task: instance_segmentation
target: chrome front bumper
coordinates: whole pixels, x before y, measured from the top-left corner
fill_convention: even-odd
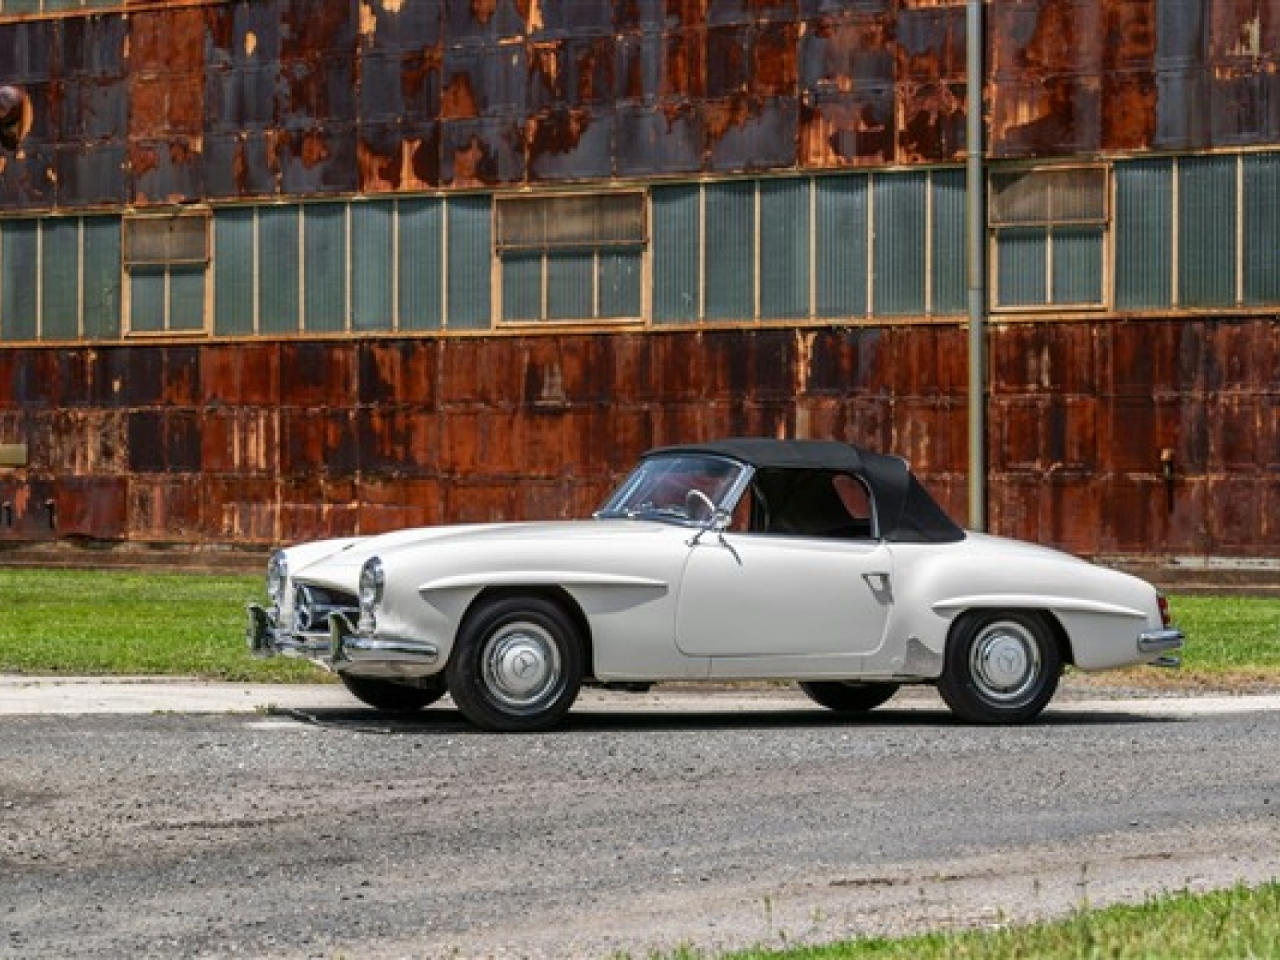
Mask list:
[[[1182,631],[1174,628],[1144,631],[1138,635],[1137,644],[1139,652],[1145,656],[1157,655],[1150,665],[1172,668],[1181,666],[1181,657],[1174,652],[1181,650],[1185,643],[1185,636]]]
[[[323,637],[300,636],[276,628],[269,611],[253,603],[247,609],[246,642],[253,655],[264,658],[278,655],[303,657],[340,672],[348,670],[360,674],[403,676],[429,675],[438,671],[439,647],[432,642],[401,638],[380,638],[362,634],[344,614],[329,615],[329,633]]]

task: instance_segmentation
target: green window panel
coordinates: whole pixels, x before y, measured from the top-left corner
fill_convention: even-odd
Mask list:
[[[1280,154],[1245,155],[1243,159],[1244,193],[1244,303],[1251,305],[1267,305],[1280,303]]]
[[[447,249],[448,263],[447,294],[448,305],[447,327],[451,329],[488,329],[491,324],[492,200],[487,196],[451,198],[447,203]]]
[[[935,315],[964,314],[967,310],[966,191],[965,172],[957,170],[940,171],[931,174],[932,236],[932,249],[930,269],[931,293],[930,312]]]
[[[701,189],[696,186],[680,185],[654,188],[651,193],[651,220],[653,276],[653,320],[659,324],[697,321],[700,316],[700,205]]]
[[[135,333],[160,333],[166,330],[167,275],[164,267],[137,267],[130,272],[130,306],[129,329]]]
[[[116,339],[121,335],[121,288],[122,254],[121,225],[119,217],[90,217],[83,220],[83,319],[84,335],[91,339],[99,340]]]
[[[41,340],[73,340],[78,338],[81,303],[80,288],[80,220],[56,218],[43,221],[41,268],[42,304]]]
[[[6,341],[20,341],[35,340],[38,332],[38,283],[33,279],[38,277],[39,253],[39,235],[38,220],[4,220],[0,226],[0,332]]]
[[[202,267],[172,267],[169,272],[169,331],[198,331],[205,329],[206,270]]]
[[[351,204],[352,304],[353,330],[391,330],[395,326],[393,287],[396,262],[394,241],[395,215],[394,203],[387,201],[371,201]]]
[[[214,331],[222,335],[250,334],[254,332],[255,305],[254,300],[254,242],[256,219],[254,210],[249,208],[236,208],[217,212],[214,219]]]
[[[765,319],[793,319],[808,318],[810,311],[810,183],[809,179],[790,178],[760,182],[760,316]]]
[[[436,200],[405,200],[398,203],[399,244],[398,248],[399,300],[398,304],[400,327],[406,330],[439,330],[443,321],[443,245],[442,240],[443,202]]]
[[[502,282],[502,319],[509,322],[526,322],[538,320],[542,312],[543,259],[538,253],[513,253],[503,257]]]
[[[304,207],[304,293],[305,329],[309,332],[340,332],[346,329],[346,289],[347,267],[346,232],[346,206],[342,204],[313,204]]]
[[[1170,160],[1119,163],[1115,169],[1116,186],[1115,237],[1115,306],[1123,310],[1170,307],[1172,303],[1173,232],[1172,205],[1173,166]]]
[[[820,177],[815,181],[816,231],[816,314],[822,317],[860,317],[867,313],[868,176],[863,174]]]
[[[643,271],[643,253],[638,250],[606,251],[599,254],[598,279],[599,316],[603,318],[639,318],[642,313],[642,298],[641,287]]]
[[[874,238],[873,313],[883,316],[924,314],[926,307],[925,293],[926,247],[924,239],[928,234],[928,176],[923,173],[881,175],[872,180],[874,195]]]
[[[1178,165],[1178,234],[1179,306],[1234,306],[1236,299],[1236,161],[1235,157],[1214,157],[1181,158]]]
[[[546,256],[547,290],[546,318],[553,320],[581,320],[595,317],[594,295],[595,255],[590,251],[550,253]]]
[[[1007,228],[998,234],[996,252],[997,262],[996,295],[999,305],[1012,307],[1044,305],[1047,301],[1046,265],[1048,236],[1043,229],[1034,227]]]
[[[296,205],[259,207],[257,216],[259,275],[259,332],[266,334],[297,334],[301,326],[301,255],[300,238],[301,208]]]
[[[1103,228],[1090,225],[1054,228],[1051,233],[1054,261],[1052,302],[1066,304],[1102,304],[1104,295],[1100,266],[1103,256],[1105,234]]]
[[[707,184],[705,192],[706,239],[704,252],[705,274],[705,318],[718,320],[749,320],[754,318],[755,264],[755,183],[748,181]]]

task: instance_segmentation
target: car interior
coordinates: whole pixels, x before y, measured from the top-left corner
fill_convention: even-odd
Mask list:
[[[861,480],[849,474],[827,470],[763,469],[756,472],[749,488],[738,508],[732,528],[745,532],[836,539],[868,539],[874,536],[873,512],[868,492]]]

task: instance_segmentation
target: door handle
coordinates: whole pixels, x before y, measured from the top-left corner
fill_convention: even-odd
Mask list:
[[[864,573],[862,577],[878,600],[882,602],[892,602],[892,595],[891,576],[888,572],[877,571]]]

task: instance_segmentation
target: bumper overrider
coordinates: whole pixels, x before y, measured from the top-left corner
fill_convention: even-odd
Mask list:
[[[1176,653],[1184,647],[1185,637],[1182,631],[1175,628],[1163,628],[1141,632],[1138,636],[1137,645],[1139,652],[1145,656],[1157,655],[1155,659],[1151,661],[1151,665],[1172,668],[1181,667],[1181,657]]]
[[[361,632],[345,614],[335,613],[328,616],[329,631],[327,637],[299,636],[277,628],[268,609],[253,603],[247,609],[246,641],[251,653],[264,658],[278,655],[302,657],[339,672],[362,666],[381,668],[377,671],[407,676],[434,673],[439,661],[439,647],[435,643],[407,638],[384,638]]]

